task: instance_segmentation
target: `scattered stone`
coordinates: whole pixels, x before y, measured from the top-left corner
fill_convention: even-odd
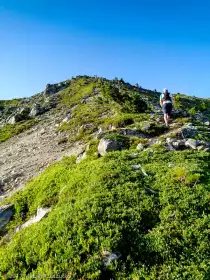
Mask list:
[[[45,132],[46,132],[44,128],[43,127],[39,133],[41,135],[45,134]]]
[[[108,152],[120,150],[122,150],[123,146],[123,143],[120,142],[116,140],[106,139],[102,138],[99,143],[98,147],[98,151],[101,156],[103,156]]]
[[[145,187],[145,192],[148,194],[157,194],[157,191],[155,191],[147,187]]]
[[[142,165],[136,164],[138,165],[131,165],[131,168],[135,169],[133,170],[137,170],[141,169],[142,172],[144,176],[148,176],[148,175],[145,171],[141,166]]]
[[[76,160],[77,165],[81,160],[85,159],[87,155],[86,156],[86,152],[87,151],[83,152],[80,154],[78,156]]]
[[[136,149],[140,151],[144,150],[144,145],[141,143],[139,143],[136,148]]]
[[[104,127],[99,127],[98,130],[98,134],[100,134],[104,132],[105,130],[106,132],[106,128]]]
[[[14,204],[8,204],[10,205],[1,206],[0,209],[0,235],[3,235],[6,231],[6,227],[10,221],[12,217],[14,214]]]
[[[151,127],[151,125],[149,124],[144,124],[141,130],[145,132],[149,131]]]
[[[34,216],[28,221],[22,225],[17,227],[15,230],[15,232],[17,232],[24,228],[28,227],[29,226],[42,220],[51,210],[50,208],[38,208],[37,210],[37,214]]]
[[[149,139],[149,141],[152,145],[155,144],[161,144],[164,142],[158,139]]]
[[[202,145],[201,145],[197,147],[197,150],[201,151],[199,150],[204,150],[206,148]]]
[[[139,170],[141,166],[139,165],[131,165],[131,168],[137,170]]]
[[[79,131],[84,131],[89,130],[94,128],[94,125],[92,124],[85,124],[81,126],[80,125]]]
[[[13,116],[9,118],[7,122],[9,123],[7,124],[15,124],[16,122],[16,118],[17,117]]]
[[[172,138],[167,138],[166,141],[170,148],[173,150],[173,149],[178,150],[182,150],[187,147],[185,145],[185,140],[179,140]]]
[[[122,256],[119,254],[115,254],[110,252],[106,250],[103,250],[102,253],[103,260],[105,267],[108,267],[114,259],[115,260],[116,260],[120,258]]]
[[[198,141],[194,139],[190,138],[191,139],[187,139],[186,143],[185,141],[185,146],[193,149],[196,149],[198,145]]]
[[[167,138],[166,141],[168,144],[171,144],[177,140],[178,139],[171,138]]]
[[[139,153],[135,153],[127,155],[131,158],[138,158],[139,157]]]
[[[146,136],[138,130],[136,129],[125,128],[121,128],[119,131],[120,134],[130,137],[134,137],[133,136],[140,138],[146,138]]]

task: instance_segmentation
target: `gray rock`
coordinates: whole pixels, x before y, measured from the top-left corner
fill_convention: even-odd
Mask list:
[[[16,118],[17,117],[13,116],[9,118],[7,122],[9,123],[7,124],[15,124],[16,122]]]
[[[23,120],[27,120],[29,118],[30,108],[26,107],[24,108],[22,108],[15,113],[14,115],[10,116],[8,120],[6,121],[10,124],[16,124],[14,123],[19,122]]]
[[[120,142],[116,140],[106,139],[102,138],[99,143],[98,147],[98,151],[101,156],[103,156],[108,152],[120,150],[123,148],[123,144]]]
[[[142,128],[143,129],[141,130],[146,132],[150,130],[151,126],[150,124],[144,124]]]
[[[111,263],[111,262],[120,258],[122,256],[119,254],[115,254],[110,252],[106,250],[103,250],[102,253],[103,260],[105,267],[108,267]]]
[[[161,144],[164,142],[162,140],[156,139],[151,139],[148,141],[152,144]]]
[[[119,131],[120,134],[130,137],[134,137],[132,136],[136,137],[141,138],[146,138],[146,136],[138,130],[136,129],[125,128],[121,128]]]
[[[144,176],[148,176],[148,175],[145,171],[140,164],[135,164],[137,165],[131,165],[131,168],[135,170],[141,170]]]
[[[35,117],[42,114],[43,112],[44,114],[44,109],[42,108],[40,104],[34,104],[29,114],[30,117]]]
[[[82,131],[84,131],[89,130],[94,128],[94,125],[90,123],[91,124],[84,124],[81,126],[80,126],[79,130]]]
[[[210,147],[210,143],[203,140],[198,140],[199,145],[202,145],[206,147]]]
[[[194,139],[190,139],[192,138],[188,139],[185,143],[185,146],[193,149],[196,149],[198,145],[198,141]]]
[[[18,113],[19,113],[19,115],[23,118],[21,119],[25,119],[29,116],[30,112],[30,108],[28,107],[24,107],[20,109]]]
[[[205,124],[203,125],[210,126],[210,122],[208,121],[207,121],[203,123]]]
[[[46,86],[45,93],[44,91],[45,95],[49,95],[53,94],[57,92],[57,89],[55,84],[47,84]]]
[[[144,145],[141,143],[139,143],[136,148],[136,149],[140,151],[144,150]]]
[[[197,147],[197,150],[204,150],[206,148],[202,145],[201,145]]]
[[[81,161],[86,158],[87,154],[86,156],[86,152],[81,153],[83,154],[78,155],[77,159],[76,160],[77,165],[80,161]]]
[[[127,155],[131,158],[138,158],[140,154],[138,153],[135,153]]]
[[[176,149],[174,150],[184,149],[185,147],[185,141],[183,140],[178,140],[174,138],[167,138],[166,141],[168,145],[173,149],[171,150]]]
[[[139,170],[141,166],[139,165],[131,165],[131,168],[137,170]]]
[[[198,131],[197,131],[196,127],[192,127],[189,125],[187,126],[181,130],[180,134],[181,134],[184,139],[186,138],[190,138],[195,136],[198,135]]]
[[[38,208],[37,210],[37,214],[34,216],[32,218],[22,225],[17,227],[15,230],[15,232],[17,232],[24,228],[28,227],[29,226],[42,220],[44,216],[45,216],[52,210],[49,208]]]
[[[14,205],[12,204],[8,204],[10,205],[1,206],[0,209],[0,235],[3,235],[4,234],[6,230],[6,226],[7,226],[11,219],[14,214]]]
[[[152,188],[145,187],[145,192],[148,194],[157,194],[158,192],[151,189]]]

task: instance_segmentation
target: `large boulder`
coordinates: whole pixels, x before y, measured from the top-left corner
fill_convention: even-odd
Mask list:
[[[34,104],[30,111],[30,112],[29,116],[32,117],[32,118],[42,114],[43,112],[44,114],[44,109],[42,108],[40,104],[36,103],[37,104]]]
[[[10,124],[14,124],[21,121],[26,120],[30,118],[29,116],[30,112],[30,108],[28,107],[24,107],[22,108],[21,108],[18,110],[17,111],[14,115],[10,116],[8,120],[6,121]]]
[[[98,147],[98,151],[101,156],[103,156],[108,152],[120,150],[124,147],[123,143],[116,140],[108,139],[106,139],[102,138],[99,143]]]
[[[190,138],[195,136],[198,135],[198,131],[197,128],[191,125],[189,125],[185,127],[181,130],[180,135],[181,133],[181,135],[184,139],[186,138]]]
[[[9,123],[7,124],[15,124],[17,121],[17,116],[15,115],[11,117],[10,117],[7,122]]]
[[[14,214],[14,205],[12,204],[8,204],[10,205],[1,206],[0,209],[0,235],[3,235],[4,234],[6,230],[6,226],[7,226],[11,219]]]
[[[168,145],[171,149],[178,150],[182,150],[186,148],[185,143],[185,141],[183,140],[179,140],[175,138],[167,138],[166,141]]]

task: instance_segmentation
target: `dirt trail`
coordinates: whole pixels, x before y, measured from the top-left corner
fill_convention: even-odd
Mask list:
[[[46,121],[43,121],[33,128],[14,137],[3,143],[0,143],[0,201],[9,196],[11,193],[24,187],[24,183],[43,171],[51,164],[56,161],[61,159],[65,155],[80,154],[83,150],[82,145],[78,144],[70,145],[69,143],[58,145],[58,139],[61,138],[56,132],[57,127],[61,120],[62,119],[50,118]]]

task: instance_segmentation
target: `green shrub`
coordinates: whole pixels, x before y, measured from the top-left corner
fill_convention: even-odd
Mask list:
[[[109,153],[102,158],[97,159],[89,157],[94,153],[98,143],[97,141],[90,144],[88,158],[76,165],[75,158],[66,158],[61,162],[55,164],[49,168],[40,176],[36,178],[22,191],[8,199],[5,203],[15,203],[16,213],[11,228],[24,221],[34,214],[39,206],[52,208],[51,213],[40,222],[14,234],[11,241],[2,243],[0,247],[0,274],[2,279],[7,279],[12,275],[17,274],[16,280],[38,274],[51,276],[56,274],[67,275],[72,279],[99,279],[103,277],[107,279],[164,279],[208,279],[210,275],[209,246],[209,177],[209,153],[187,151],[177,152],[168,152],[163,149],[154,149],[152,154],[148,151],[144,151],[136,158],[131,158],[128,151]],[[110,266],[104,267],[104,250],[120,255],[119,259],[111,262]],[[142,166],[139,170],[131,168],[133,164]],[[173,163],[176,167],[168,168],[169,163]],[[143,175],[142,168],[148,176]]]

